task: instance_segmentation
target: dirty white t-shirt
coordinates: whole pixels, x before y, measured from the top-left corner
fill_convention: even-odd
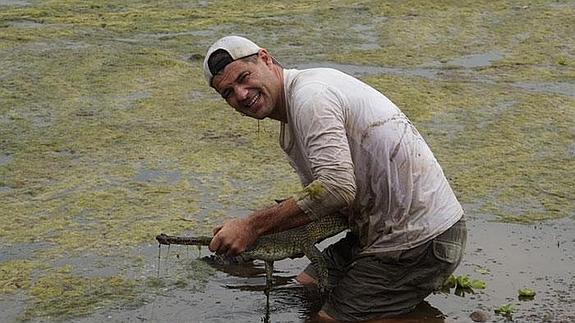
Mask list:
[[[440,166],[422,137],[403,113],[385,96],[366,84],[337,70],[326,68],[316,68],[304,70],[284,69],[284,84],[288,123],[282,125],[280,144],[305,186],[315,193],[300,197],[297,204],[312,218],[317,218],[336,211],[343,211],[348,217],[352,231],[357,234],[360,240],[359,252],[365,254],[409,249],[426,242],[445,231],[462,217],[463,210],[447,181]]]

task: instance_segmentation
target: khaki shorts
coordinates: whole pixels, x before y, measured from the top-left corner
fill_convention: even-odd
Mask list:
[[[410,312],[430,294],[440,289],[444,282],[454,271],[461,261],[467,238],[466,221],[462,218],[448,230],[425,244],[409,250],[369,255],[352,259],[351,247],[357,243],[357,238],[351,233],[326,249],[322,252],[328,264],[330,286],[334,286],[322,308],[330,316],[341,321],[358,321],[389,317]],[[311,265],[304,270],[309,275],[318,278]]]

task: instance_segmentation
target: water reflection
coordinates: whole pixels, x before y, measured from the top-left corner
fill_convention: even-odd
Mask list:
[[[214,268],[229,275],[225,282],[224,286],[228,289],[249,292],[261,292],[262,298],[265,297],[266,301],[261,318],[261,322],[269,322],[276,321],[273,316],[277,314],[297,311],[298,316],[301,320],[305,320],[321,308],[321,296],[317,290],[307,288],[297,283],[295,280],[296,275],[287,270],[274,269],[271,284],[271,289],[267,293],[266,274],[264,262],[256,261],[247,261],[240,259],[223,258],[212,255],[200,258]]]
[[[256,261],[244,261],[240,259],[223,259],[214,255],[200,258],[214,268],[229,275],[224,286],[228,289],[250,292],[261,292],[262,298],[266,297],[265,308],[261,309],[261,321],[265,323],[281,320],[273,315],[296,311],[302,322],[310,323],[317,322],[315,315],[321,308],[323,303],[321,295],[317,290],[305,287],[295,282],[295,275],[289,275],[288,271],[274,270],[271,292],[266,293],[266,276],[264,263]],[[436,323],[445,322],[445,315],[427,302],[423,302],[411,313],[397,317],[379,320],[367,321],[371,323],[396,322],[417,322]]]

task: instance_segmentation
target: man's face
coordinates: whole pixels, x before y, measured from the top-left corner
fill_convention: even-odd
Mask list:
[[[215,89],[227,102],[231,106],[236,110],[244,114],[257,119],[263,119],[271,115],[277,104],[279,90],[281,89],[281,85],[273,73],[272,65],[266,63],[266,55],[261,52],[258,55],[253,57],[255,59],[241,60],[237,60],[227,65],[222,72],[213,78],[212,84]]]

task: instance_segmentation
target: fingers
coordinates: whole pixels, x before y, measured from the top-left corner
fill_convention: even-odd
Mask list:
[[[218,253],[221,244],[221,240],[216,234],[212,239],[208,247],[208,248],[211,252],[215,252]]]
[[[244,222],[239,219],[233,219],[225,222],[221,225],[214,227],[213,231],[214,235],[209,245],[209,250],[220,255],[235,256],[245,251],[253,242],[255,238],[250,233],[249,227],[246,227]]]
[[[218,236],[218,232],[222,229],[223,225],[219,225],[213,228],[213,237],[208,247],[208,249],[212,252],[216,252],[217,254],[221,254],[220,250],[222,243],[221,238],[222,237]]]
[[[237,246],[237,244],[233,244],[235,245],[232,245],[226,250],[225,255],[229,257],[233,257],[238,255],[245,250]]]
[[[225,231],[219,231],[212,239],[208,247],[210,251],[214,252],[219,255],[233,256],[237,255],[243,251],[238,245],[236,241],[236,243],[231,239],[223,234]]]

